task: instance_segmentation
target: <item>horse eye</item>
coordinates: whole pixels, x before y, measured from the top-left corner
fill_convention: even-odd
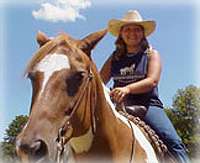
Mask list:
[[[69,96],[74,96],[77,92],[81,84],[84,77],[85,73],[84,71],[79,71],[77,72],[76,72],[72,74],[66,79],[67,88],[67,92]]]

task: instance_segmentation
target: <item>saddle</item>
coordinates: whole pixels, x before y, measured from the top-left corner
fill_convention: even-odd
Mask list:
[[[146,107],[141,105],[136,105],[126,106],[123,104],[118,105],[120,104],[116,105],[116,110],[118,111],[122,111],[131,115],[135,117],[139,117],[140,119],[144,119],[145,116],[147,112],[147,108]]]

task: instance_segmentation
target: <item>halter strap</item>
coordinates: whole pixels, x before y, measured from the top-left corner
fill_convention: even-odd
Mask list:
[[[80,104],[85,92],[87,87],[89,83],[93,78],[94,77],[92,72],[91,67],[90,67],[87,78],[83,86],[83,89],[81,89],[80,96],[78,96],[78,98],[75,102],[74,106],[72,107],[73,109],[70,115],[65,121],[63,126],[59,129],[57,139],[56,137],[57,145],[56,162],[57,163],[63,163],[63,157],[62,157],[65,150],[65,144],[67,139],[68,140],[72,137],[69,137],[66,139],[65,135],[64,137],[65,131],[66,129],[70,128],[70,121],[74,114],[77,110]],[[91,112],[91,117],[92,133],[94,134],[96,130],[95,117],[95,111],[94,107],[92,107]],[[134,141],[132,141],[130,157],[129,162],[130,163],[134,160],[135,152],[135,148],[136,140]],[[132,138],[133,136],[134,138],[133,127],[129,119],[127,119],[132,131]],[[95,98],[95,104],[96,102],[96,96]]]
[[[57,150],[56,159],[57,163],[61,163],[63,162],[62,157],[65,147],[65,143],[67,139],[68,140],[72,137],[68,137],[66,140],[65,133],[66,129],[69,129],[71,125],[70,121],[74,114],[78,109],[83,97],[86,90],[89,84],[89,83],[93,78],[93,74],[90,66],[89,70],[88,75],[82,89],[81,90],[80,94],[75,102],[74,106],[72,107],[73,109],[69,117],[64,121],[64,125],[58,130],[58,135],[56,139],[57,145]],[[91,122],[93,135],[94,134],[96,130],[95,117],[94,119],[95,113],[95,109],[93,108],[91,108]]]

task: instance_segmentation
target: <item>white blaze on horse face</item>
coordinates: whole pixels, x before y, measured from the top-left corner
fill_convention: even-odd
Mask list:
[[[146,138],[140,129],[132,122],[131,121],[131,126],[128,122],[127,118],[126,118],[117,112],[114,105],[111,100],[109,94],[110,90],[103,84],[105,83],[102,83],[104,91],[105,97],[111,108],[115,116],[118,118],[123,122],[130,128],[131,128],[131,127],[132,126],[135,138],[136,138],[138,142],[144,150],[145,151],[147,155],[147,159],[146,162],[149,163],[158,163],[158,161],[155,153],[153,148],[150,143]]]
[[[40,94],[41,95],[44,90],[47,83],[50,78],[53,74],[54,72],[59,71],[63,69],[70,69],[70,66],[69,59],[66,55],[62,54],[61,54],[53,53],[55,54],[50,54],[46,56],[38,63],[34,69],[34,71],[39,71],[44,73],[44,77]]]

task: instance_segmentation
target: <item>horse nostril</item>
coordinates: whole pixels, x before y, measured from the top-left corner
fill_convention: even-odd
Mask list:
[[[18,152],[20,150],[27,154],[31,160],[37,160],[41,159],[41,158],[46,156],[48,151],[47,148],[47,146],[44,141],[40,140],[37,140],[31,143],[26,143],[18,140],[16,143],[17,148]]]
[[[38,151],[39,150],[40,150],[42,143],[41,145],[41,141],[37,141],[32,144],[31,145],[32,152],[34,152],[34,153]]]
[[[44,141],[40,140],[39,140],[35,141],[35,142],[31,144],[31,155],[34,159],[38,159],[46,155],[47,153],[47,147]]]

